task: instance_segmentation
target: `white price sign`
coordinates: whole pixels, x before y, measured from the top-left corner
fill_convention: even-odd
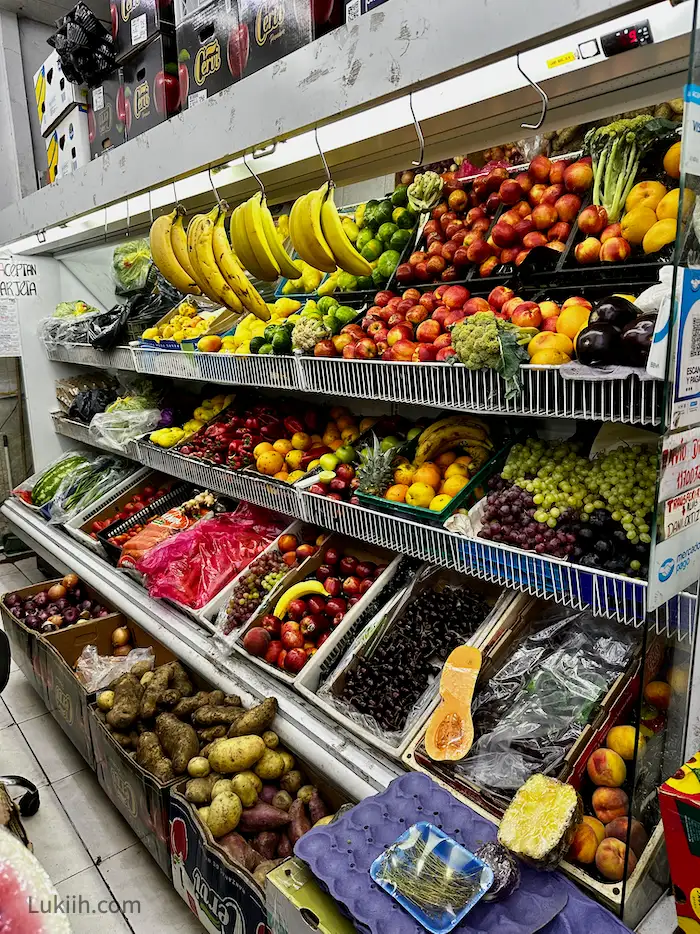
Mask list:
[[[665,538],[669,538],[700,521],[700,488],[696,488],[666,500],[664,514],[664,528]]]
[[[659,495],[659,500],[663,501],[692,489],[700,485],[700,428],[696,428],[669,435],[664,438],[663,445]]]

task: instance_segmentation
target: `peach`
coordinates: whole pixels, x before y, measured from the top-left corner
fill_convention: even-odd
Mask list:
[[[424,321],[428,318],[430,313],[428,308],[421,304],[412,308],[406,315],[406,321],[412,324],[417,325]],[[386,337],[382,338],[386,340]]]
[[[590,264],[597,263],[600,257],[601,251],[601,243],[596,237],[588,237],[576,245],[574,252],[576,260],[579,264]]]
[[[616,882],[622,881],[625,876],[625,868],[627,868],[627,875],[631,875],[636,866],[637,860],[633,852],[628,852],[625,844],[614,838],[606,838],[600,845],[596,853],[595,861],[597,869],[606,879]]]
[[[550,241],[546,244],[547,248],[559,252],[564,252],[566,249],[566,243],[560,240],[554,240]]]
[[[439,350],[451,346],[451,333],[441,333],[438,337],[434,342],[432,346],[433,346]],[[450,314],[457,314],[454,312]]]
[[[576,195],[572,193],[563,194],[555,203],[555,206],[559,215],[559,219],[568,223],[573,223],[581,207],[581,199]]]
[[[512,323],[519,327],[528,327],[538,328],[542,320],[539,306],[533,302],[523,302],[517,307],[512,316]]]
[[[500,263],[500,259],[496,256],[491,256],[479,265],[479,277],[484,278],[489,277]]]
[[[471,228],[471,232],[484,234],[489,228],[491,223],[488,218],[478,218],[473,224]],[[451,236],[457,237],[461,234],[462,230],[458,230]]]
[[[482,312],[488,312],[492,310],[487,300],[480,297],[475,297],[467,300],[463,305],[463,309],[467,315],[471,315]]]
[[[532,188],[528,194],[528,199],[531,205],[534,206],[539,204],[545,191],[547,186],[537,182]]]
[[[515,247],[511,248],[506,248],[501,251],[501,263],[504,264],[509,263],[513,263],[518,255],[520,251],[520,247]]]
[[[410,340],[413,336],[413,328],[411,325],[403,324],[397,324],[388,331],[387,342],[391,346],[402,340]]]
[[[564,184],[567,191],[579,194],[586,192],[591,186],[593,179],[593,171],[591,166],[586,163],[581,161],[577,161],[568,167],[564,173]]]
[[[534,230],[523,237],[523,246],[527,249],[532,249],[539,246],[546,246],[548,241],[545,235],[538,230]]]
[[[498,223],[504,222],[514,227],[522,218],[518,211],[513,208],[512,209],[503,213],[499,219]]]
[[[462,320],[467,316],[463,309],[455,309],[449,313],[445,320],[444,325],[447,329]],[[431,343],[435,344],[441,335],[440,335]],[[417,334],[419,341],[422,338]],[[444,346],[441,343],[438,347],[442,346]]]
[[[551,184],[558,184],[563,183],[565,170],[571,164],[569,160],[564,159],[552,162],[549,179]]]
[[[546,189],[542,196],[540,203],[544,204],[545,203],[556,204],[557,200],[564,194],[564,186],[561,184],[550,184]]]
[[[466,223],[470,226],[478,219],[486,217],[486,211],[481,207],[475,207],[470,209],[466,216]]]
[[[665,682],[659,681],[652,681],[644,688],[644,697],[647,702],[661,711],[667,711],[671,700],[671,686]]]
[[[583,305],[590,310],[592,309],[592,304],[588,300],[581,296],[572,296],[564,301],[561,309],[562,311],[566,309],[572,305]]]
[[[587,771],[591,780],[595,785],[613,788],[617,788],[623,784],[626,778],[627,771],[625,763],[621,756],[611,749],[599,748],[588,758]]]
[[[631,819],[631,831],[629,830],[630,822],[628,816],[616,819],[608,824],[605,829],[605,837],[616,839],[629,846],[636,857],[639,858],[648,842],[648,835],[643,825],[637,820]]]
[[[528,169],[528,173],[535,182],[541,183],[548,182],[550,178],[550,173],[552,166],[551,161],[545,155],[541,154],[533,158]]]
[[[492,248],[485,240],[479,239],[474,242],[468,247],[467,256],[470,263],[481,264],[492,255]]]
[[[557,222],[559,218],[557,210],[553,204],[546,204],[541,202],[533,209],[532,216],[532,221],[536,230],[542,231],[547,230]]]
[[[606,743],[607,747],[615,752],[625,760],[629,761],[633,761],[635,757],[635,750],[636,728],[632,726],[616,726],[611,729],[607,736]],[[645,748],[646,740],[640,735],[636,745],[637,753],[641,754]]]
[[[567,857],[571,861],[583,864],[592,864],[595,860],[596,854],[599,844],[595,831],[586,823],[580,823],[576,829]]]
[[[418,345],[412,341],[407,339],[402,339],[391,345],[392,355],[392,359],[402,361],[411,361],[414,352]]]
[[[516,179],[507,179],[500,184],[499,193],[502,202],[509,205],[514,204],[521,200],[524,193]]]
[[[596,817],[605,825],[618,818],[627,816],[629,808],[629,800],[625,791],[619,788],[612,788],[600,787],[593,793],[592,800],[592,804]]]
[[[515,265],[520,266],[525,260],[528,256],[530,252],[527,248],[519,252],[515,260]]]
[[[600,239],[602,243],[606,242],[609,239],[621,236],[622,228],[620,223],[616,223],[607,226],[601,234]]]
[[[600,234],[607,226],[607,212],[605,208],[593,205],[589,205],[581,213],[578,220],[579,229],[588,236],[594,236]]]
[[[522,191],[526,194],[530,191],[533,185],[532,177],[526,172],[522,172],[515,176],[515,181],[519,184]]]
[[[438,349],[433,344],[421,343],[417,347],[412,356],[412,361],[417,362],[431,362],[435,360],[437,355]]]
[[[489,305],[499,311],[508,300],[514,297],[515,293],[512,289],[506,286],[497,286],[489,293],[487,301]]]
[[[540,331],[549,332],[557,332],[557,323],[558,315],[543,319]]]
[[[555,317],[559,315],[561,309],[556,302],[547,300],[539,303],[540,312],[543,320],[551,317]]]
[[[443,303],[449,310],[453,310],[457,308],[461,308],[470,297],[470,293],[468,289],[460,285],[452,285],[445,289],[442,299]]]
[[[529,234],[535,231],[535,227],[531,218],[527,219],[523,219],[518,222],[513,229],[517,239],[522,240]]]
[[[528,218],[531,212],[532,207],[527,201],[524,200],[513,206],[512,210],[517,213],[520,217],[524,219]]]
[[[506,301],[502,307],[501,310],[508,318],[512,317],[513,313],[516,309],[524,300],[518,296],[514,296]]]
[[[442,330],[438,321],[431,319],[421,322],[417,327],[415,336],[419,343],[427,343],[432,344],[434,340],[438,337]],[[451,316],[448,316],[448,321]]]
[[[600,260],[603,262],[622,262],[628,259],[631,253],[631,246],[622,236],[608,238],[602,245],[600,252]]]
[[[591,827],[595,833],[598,844],[600,844],[606,835],[605,830],[605,826],[597,818],[585,815],[583,818],[583,823]]]
[[[448,261],[441,255],[432,255],[426,265],[429,272],[433,277],[439,276],[447,267]],[[456,253],[456,246],[455,251]]]

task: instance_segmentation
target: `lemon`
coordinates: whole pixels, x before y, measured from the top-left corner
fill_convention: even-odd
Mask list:
[[[641,244],[646,233],[657,222],[657,215],[651,208],[641,205],[636,207],[624,215],[621,224],[621,232],[623,237],[631,244]]]
[[[430,504],[435,496],[435,492],[434,488],[424,483],[413,483],[408,489],[406,493],[406,497],[405,501],[408,505],[417,507],[428,508]]]
[[[440,512],[448,505],[451,500],[450,496],[444,493],[436,496],[432,499],[429,505],[430,510]]]
[[[674,242],[676,237],[677,223],[675,217],[660,220],[650,228],[644,237],[643,242],[643,249],[645,254],[655,253],[662,249],[665,245]]]

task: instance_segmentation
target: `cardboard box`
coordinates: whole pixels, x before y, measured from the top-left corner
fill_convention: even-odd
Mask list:
[[[238,50],[240,41],[237,0],[214,0],[187,15],[177,27],[177,40],[182,108],[195,106],[235,83],[241,78],[241,68]]]
[[[313,33],[314,40],[330,32],[346,23],[346,0],[311,0],[311,9]]]
[[[48,180],[50,184],[58,179],[71,174],[79,168],[91,162],[90,136],[87,104],[82,104],[73,108],[57,125],[45,139],[48,167]]]
[[[700,892],[698,888],[700,877],[700,753],[694,756],[679,770],[663,784],[659,791],[659,798],[666,846],[676,904],[676,911],[680,928],[685,931],[700,930]]]
[[[124,91],[121,81],[121,70],[117,69],[97,87],[90,92],[90,101],[88,113],[91,156],[93,159],[112,149],[121,145],[126,140],[126,115]]]
[[[251,74],[275,62],[311,42],[313,38],[311,6],[308,0],[238,0],[239,17],[241,27],[239,31],[239,49],[244,76]],[[234,53],[228,52],[232,58]]]
[[[117,45],[117,55],[119,62],[130,55],[163,31],[172,30],[175,22],[174,0],[110,0],[110,6],[112,33]]]
[[[131,643],[134,648],[153,647],[156,666],[170,660],[172,655],[149,634],[135,623],[126,621],[123,617],[113,616],[87,622],[52,633],[42,638],[40,642],[45,648],[43,663],[47,687],[47,707],[54,718],[90,766],[95,770],[95,759],[91,739],[87,707],[95,700],[95,692],[88,692],[84,684],[76,677],[74,668],[85,646],[95,644],[100,655],[112,655],[111,633],[118,626],[126,625],[131,633]]]
[[[66,79],[63,73],[61,61],[56,51],[52,51],[33,78],[37,116],[40,126],[42,135],[46,136],[58,120],[74,105],[87,103],[87,87],[73,84]]]
[[[0,827],[4,828],[15,836],[25,846],[31,849],[31,844],[27,835],[20,816],[19,809],[10,796],[4,783],[0,783]]]
[[[322,934],[357,934],[354,924],[343,915],[334,899],[318,885],[309,869],[299,859],[291,858],[268,874],[265,888],[268,927],[271,934],[311,934],[316,931]]]
[[[122,67],[126,132],[127,141],[137,137],[180,111],[180,87],[178,76],[177,49],[173,34],[159,34],[149,43],[132,55]]]

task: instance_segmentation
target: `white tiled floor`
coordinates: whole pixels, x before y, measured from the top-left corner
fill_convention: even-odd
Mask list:
[[[55,883],[60,896],[80,896],[92,904],[111,899],[113,908],[127,900],[139,901],[139,912],[99,914],[99,934],[202,934],[202,929],[157,865],[101,789],[95,777],[14,663],[10,680],[0,700],[0,772],[24,776],[41,787],[41,808],[34,817],[25,819],[25,828],[34,845],[34,852]],[[676,922],[673,900],[664,900],[638,930],[639,934],[673,934]],[[26,559],[14,567],[0,565],[0,592],[27,585],[27,577],[18,578],[18,565],[34,580],[44,579],[36,569],[35,559]],[[72,914],[70,918],[74,934],[95,934],[95,917],[89,914]]]
[[[203,930],[160,869],[103,792],[93,774],[14,663],[9,682],[0,699],[0,773],[20,775],[40,786],[41,807],[34,817],[24,819],[25,828],[34,846],[34,853],[49,874],[61,897],[80,896],[94,908],[101,902],[109,905],[109,912],[98,914],[99,934],[202,934]],[[0,565],[0,593],[44,578],[32,557],[19,562],[17,566]],[[71,913],[69,917],[74,934],[96,934],[96,916],[90,913]],[[20,798],[23,790],[10,788],[13,797]],[[118,909],[127,900],[126,914]],[[140,903],[136,911],[133,902]]]

